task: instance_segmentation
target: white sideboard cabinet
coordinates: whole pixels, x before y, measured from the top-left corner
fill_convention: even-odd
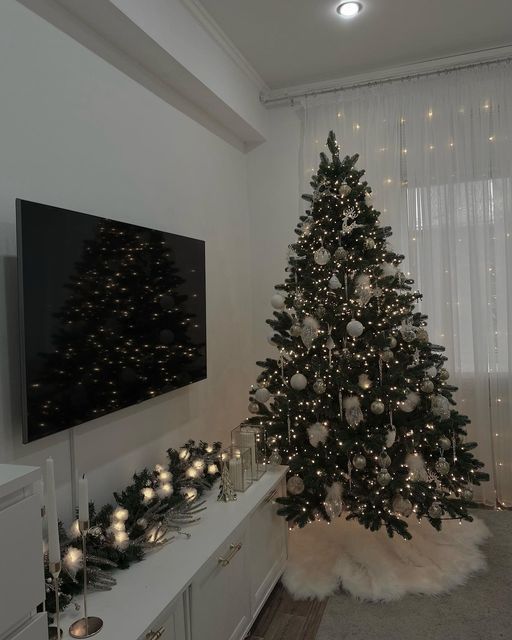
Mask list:
[[[41,507],[41,496],[37,489],[41,477],[39,468],[14,465],[0,464],[0,640],[45,640],[47,636],[46,613],[37,613],[36,609],[45,599]]]
[[[276,498],[285,492],[286,467],[269,467],[266,474],[233,502],[217,502],[218,484],[205,497],[207,508],[201,514],[201,520],[186,530],[191,534],[190,540],[180,537],[163,548],[148,555],[146,559],[127,570],[116,572],[117,585],[109,592],[91,593],[88,602],[89,615],[101,616],[105,626],[97,636],[98,640],[239,640],[245,637],[269,594],[283,572],[287,556],[287,522],[277,514]],[[65,639],[70,623],[79,615],[70,606],[60,619]]]

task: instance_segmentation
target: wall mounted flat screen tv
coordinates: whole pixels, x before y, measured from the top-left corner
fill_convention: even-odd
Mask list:
[[[23,200],[16,200],[23,402],[23,442],[29,442],[168,392],[206,377],[205,248],[204,241]]]

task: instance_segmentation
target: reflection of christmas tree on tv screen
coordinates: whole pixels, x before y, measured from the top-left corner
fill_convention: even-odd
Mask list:
[[[165,240],[167,234],[102,219],[97,226],[94,239],[84,242],[82,255],[66,288],[70,292],[56,317],[59,326],[52,338],[54,351],[41,356],[43,360],[42,368],[37,380],[32,382],[29,395],[29,422],[40,433],[75,425],[187,384],[204,376],[204,343],[197,344],[191,336],[197,326],[194,316],[185,309],[188,296],[179,292],[185,281],[180,275],[173,251]]]

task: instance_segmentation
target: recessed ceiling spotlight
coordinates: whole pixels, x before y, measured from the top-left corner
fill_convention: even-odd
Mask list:
[[[345,18],[352,18],[356,16],[363,8],[360,2],[351,1],[347,1],[340,4],[336,9],[337,13],[341,16]]]

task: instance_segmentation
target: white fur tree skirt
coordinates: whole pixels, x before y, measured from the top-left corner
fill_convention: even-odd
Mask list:
[[[479,547],[490,535],[487,526],[476,517],[472,523],[464,521],[460,525],[457,520],[444,521],[442,532],[437,532],[428,522],[420,523],[414,518],[409,518],[409,530],[413,537],[408,542],[399,536],[389,537],[384,529],[372,533],[353,520],[348,521],[342,516],[329,525],[323,521],[313,523],[302,529],[295,529],[290,532],[289,543],[289,559],[283,578],[283,583],[292,595],[298,599],[311,598],[323,599],[334,593],[340,586],[355,597],[370,601],[390,601],[399,599],[407,594],[440,595],[465,582],[470,575],[486,567],[485,557]]]

